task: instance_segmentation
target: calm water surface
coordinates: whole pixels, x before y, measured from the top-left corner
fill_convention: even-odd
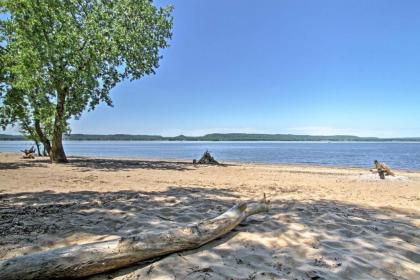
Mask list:
[[[136,157],[156,159],[185,159],[190,160],[199,158],[204,151],[209,150],[219,161],[231,161],[265,163],[283,163],[329,165],[363,167],[370,167],[375,159],[385,162],[394,168],[420,170],[420,143],[382,142],[335,142],[331,143],[321,142],[189,142],[145,141],[68,141],[64,143],[66,154],[76,156],[128,157]],[[31,147],[32,143],[25,141],[0,141],[0,152],[16,152],[22,149]]]

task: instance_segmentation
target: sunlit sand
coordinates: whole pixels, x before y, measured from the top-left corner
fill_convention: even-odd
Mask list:
[[[194,165],[188,162],[142,160],[138,159],[70,158],[69,165],[51,165],[45,160],[24,160],[15,154],[0,154],[0,241],[0,258],[4,259],[32,252],[76,244],[81,244],[154,230],[165,229],[215,217],[239,201],[260,199],[264,192],[272,202],[272,207],[268,214],[252,216],[229,234],[198,249],[174,254],[113,272],[92,277],[92,279],[144,279],[148,277],[158,279],[315,279],[319,277],[329,279],[416,279],[420,277],[419,229],[420,223],[420,172],[396,171],[396,176],[381,180],[367,169],[285,165],[228,164],[221,166]]]

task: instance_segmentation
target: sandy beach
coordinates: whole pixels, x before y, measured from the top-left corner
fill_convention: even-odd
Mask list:
[[[367,169],[310,166],[246,164],[233,163],[220,166],[198,166],[182,161],[72,157],[67,165],[49,164],[46,159],[25,160],[16,154],[0,153],[0,260],[34,252],[76,244],[81,244],[135,234],[151,230],[165,229],[215,217],[240,201],[259,200],[264,192],[272,202],[271,209],[267,214],[252,216],[227,235],[198,249],[173,254],[112,272],[94,276],[89,279],[420,279],[420,172],[395,171],[397,176],[381,180]]]

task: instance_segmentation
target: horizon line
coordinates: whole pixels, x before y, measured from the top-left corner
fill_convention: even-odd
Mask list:
[[[158,134],[141,134],[119,133],[98,134],[96,133],[77,133],[63,134],[63,136],[79,135],[92,136],[143,136],[160,137],[167,138],[188,137],[195,138],[203,137],[211,135],[255,135],[278,136],[298,136],[321,137],[355,137],[359,138],[382,139],[413,139],[420,138],[420,136],[389,137],[369,136],[361,136],[350,134],[330,134],[326,135],[318,134],[304,134],[282,133],[257,133],[235,132],[222,133],[216,132],[212,132],[214,133],[209,133],[201,135],[189,135],[181,134],[173,136],[166,136]],[[25,137],[25,135],[18,133],[0,133],[0,136],[21,136]]]

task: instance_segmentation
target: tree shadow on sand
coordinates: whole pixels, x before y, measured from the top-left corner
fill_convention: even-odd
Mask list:
[[[94,170],[107,171],[117,171],[141,169],[166,170],[184,171],[198,168],[204,165],[196,165],[189,162],[183,161],[152,160],[125,159],[123,158],[98,158],[76,157],[69,157],[69,163],[64,166],[80,167],[85,172]],[[8,162],[0,162],[0,170],[15,169],[33,167],[47,167],[51,164],[48,158],[36,158],[38,159],[33,159]],[[217,166],[229,166],[226,164],[220,164]]]
[[[46,158],[39,158],[35,159],[20,159],[19,161],[7,162],[0,162],[0,170],[8,170],[25,168],[32,167],[47,167],[49,162],[50,161]]]
[[[199,165],[184,161],[151,160],[125,159],[121,159],[92,158],[74,157],[70,159],[70,165],[83,168],[86,171],[94,170],[109,171],[131,170],[134,169],[147,169],[170,170],[183,171],[198,168],[204,165]],[[218,164],[218,166],[229,166],[226,164]]]
[[[151,279],[164,276],[176,276],[181,279],[359,279],[365,278],[402,279],[416,279],[419,275],[420,254],[417,246],[420,242],[418,225],[411,223],[420,216],[414,213],[405,213],[327,200],[307,201],[275,200],[269,213],[250,217],[230,233],[197,249],[173,254],[112,272],[97,275],[90,279],[110,279],[122,275],[127,279]],[[115,236],[126,236],[153,229],[163,230],[219,215],[240,200],[239,195],[228,189],[216,189],[193,187],[172,187],[165,191],[157,192],[120,191],[114,192],[83,192],[61,193],[50,192],[7,194],[0,194],[0,259],[50,248],[101,240]]]
[[[123,170],[144,169],[170,170],[183,171],[192,169],[195,167],[191,163],[179,161],[146,160],[128,159],[114,159],[86,158],[79,157],[75,158],[71,158],[69,164],[69,165],[77,167],[81,167],[85,171],[97,170],[106,171],[119,171]]]

